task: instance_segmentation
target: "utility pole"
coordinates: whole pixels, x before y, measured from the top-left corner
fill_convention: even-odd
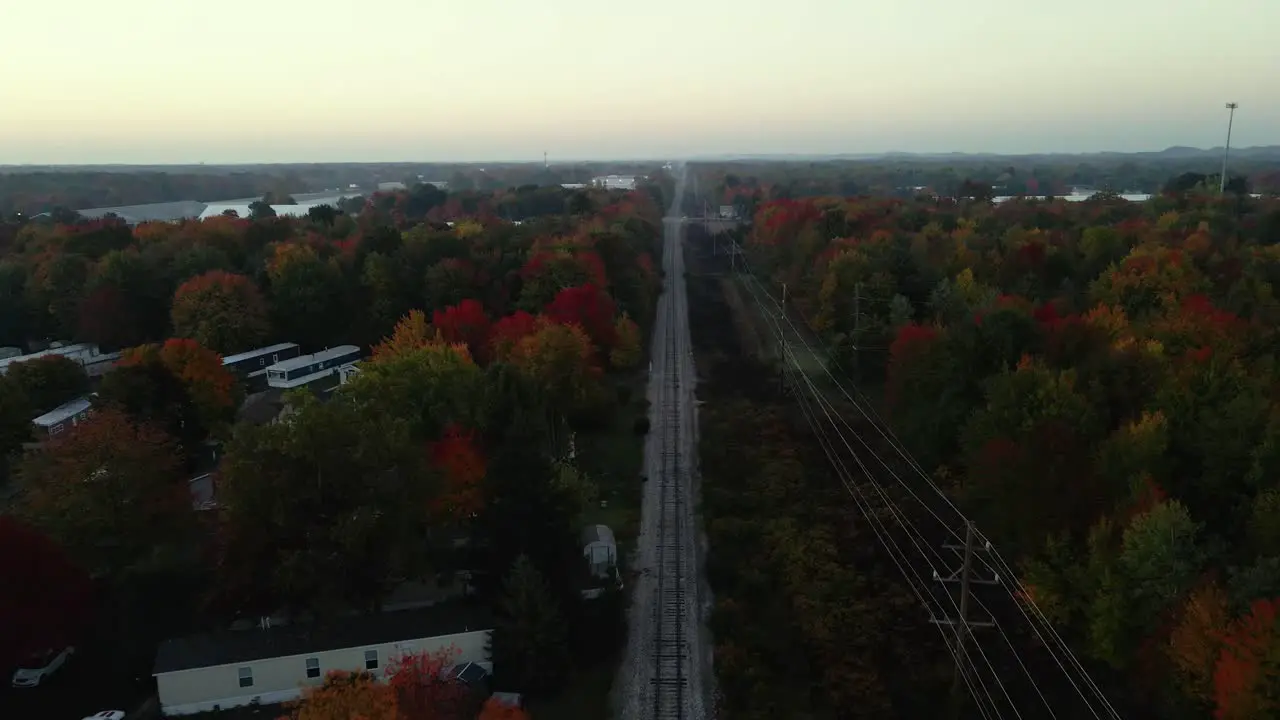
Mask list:
[[[1225,185],[1227,178],[1227,167],[1229,154],[1231,134],[1233,122],[1234,110],[1238,107],[1238,103],[1234,102],[1229,102],[1224,105],[1229,111],[1229,120],[1228,129],[1223,159],[1222,170],[1220,178],[1220,195],[1225,194]]]
[[[1001,582],[997,574],[987,578],[974,576],[972,564],[975,551],[990,552],[990,543],[985,543],[979,548],[975,547],[975,529],[972,521],[966,520],[964,545],[944,544],[943,548],[958,553],[962,558],[962,567],[944,577],[934,571],[934,580],[944,585],[944,589],[950,594],[949,585],[960,583],[960,597],[958,602],[959,618],[953,618],[945,615],[941,618],[932,618],[931,623],[955,627],[956,659],[952,691],[957,713],[963,689],[962,678],[969,665],[965,649],[967,638],[973,628],[987,628],[995,626],[990,616],[980,620],[970,620],[970,598],[973,585],[996,585]]]
[[[850,341],[853,349],[853,354],[852,358],[855,384],[860,383],[860,351],[858,346],[860,341],[860,301],[862,282],[856,282],[854,292],[854,302],[853,325],[851,337]]]
[[[782,308],[782,312],[785,313],[786,306],[787,290],[787,285],[784,281],[782,284],[782,292],[781,296],[782,302],[781,301]]]

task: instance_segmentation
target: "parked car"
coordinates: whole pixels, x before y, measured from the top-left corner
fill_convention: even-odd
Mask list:
[[[52,649],[29,659],[14,672],[11,683],[14,688],[31,687],[36,687],[50,675],[63,666],[67,660],[75,651],[75,647],[67,646],[60,651]]]
[[[126,714],[124,711],[118,710],[104,710],[82,719],[83,720],[123,720]]]

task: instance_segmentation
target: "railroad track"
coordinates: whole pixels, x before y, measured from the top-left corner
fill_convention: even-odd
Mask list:
[[[686,634],[686,618],[688,611],[686,588],[686,517],[687,469],[682,461],[682,401],[680,379],[682,363],[681,318],[677,315],[680,305],[674,296],[667,303],[667,324],[661,398],[661,462],[658,534],[655,542],[657,582],[655,587],[652,684],[653,716],[654,720],[682,720],[689,716],[689,645]]]

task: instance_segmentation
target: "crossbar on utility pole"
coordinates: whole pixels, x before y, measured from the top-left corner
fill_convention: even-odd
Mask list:
[[[944,585],[960,583],[960,596],[958,604],[959,617],[932,618],[930,622],[955,628],[956,651],[956,664],[953,677],[953,697],[959,700],[962,678],[968,665],[965,647],[968,636],[973,628],[988,628],[994,626],[994,619],[970,620],[970,599],[973,586],[998,585],[1001,578],[993,573],[992,577],[974,577],[973,562],[975,551],[987,552],[991,550],[989,542],[975,548],[976,532],[972,521],[966,520],[964,545],[944,544],[943,548],[956,552],[963,557],[961,568],[943,576],[934,571],[934,580]]]

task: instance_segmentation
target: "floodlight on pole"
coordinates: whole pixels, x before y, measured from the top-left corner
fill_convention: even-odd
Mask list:
[[[1224,105],[1229,111],[1229,119],[1227,136],[1223,159],[1222,170],[1220,178],[1220,195],[1225,194],[1225,185],[1227,177],[1227,166],[1229,154],[1231,133],[1233,121],[1234,111],[1239,105],[1235,102],[1229,102]]]

